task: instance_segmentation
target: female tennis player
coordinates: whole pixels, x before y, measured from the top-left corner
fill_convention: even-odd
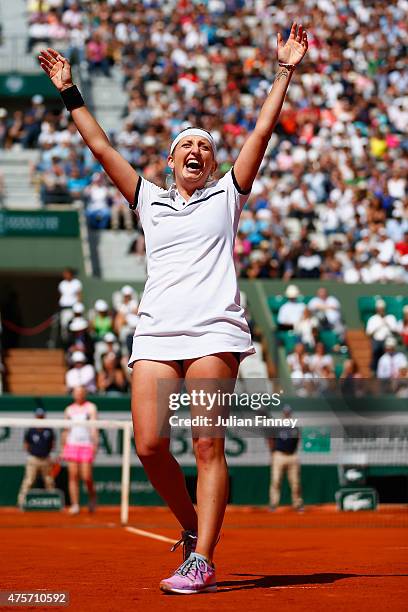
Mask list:
[[[85,142],[111,179],[140,217],[146,240],[148,278],[140,305],[130,364],[132,368],[132,411],[137,451],[150,480],[181,524],[184,561],[171,577],[162,581],[159,586],[164,592],[190,594],[217,590],[213,554],[223,520],[228,493],[228,476],[222,437],[193,434],[193,445],[198,471],[196,511],[188,494],[182,471],[169,449],[169,439],[159,435],[158,385],[166,381],[168,391],[178,392],[182,376],[187,386],[197,380],[235,380],[240,360],[254,351],[249,330],[240,301],[233,259],[233,246],[241,210],[248,197],[282,107],[293,72],[307,51],[307,36],[301,25],[294,23],[286,44],[279,33],[277,39],[278,71],[272,88],[261,110],[255,128],[246,141],[232,169],[218,181],[210,180],[217,169],[215,140],[206,130],[190,128],[180,133],[171,144],[167,162],[174,175],[174,186],[165,190],[140,177],[128,162],[114,150],[104,132],[86,107],[78,89],[74,86],[68,61],[53,49],[43,50],[39,56],[40,64],[60,92],[63,100]]]
[[[93,480],[92,467],[98,445],[98,435],[97,430],[83,425],[84,421],[97,419],[97,406],[87,400],[86,390],[83,386],[73,388],[73,402],[64,410],[64,418],[69,419],[76,424],[63,431],[61,438],[61,445],[62,451],[61,458],[68,463],[68,484],[71,503],[69,514],[74,515],[80,513],[79,498],[79,480],[83,480],[87,488],[88,494],[88,507],[90,512],[94,512],[96,504],[96,494]]]

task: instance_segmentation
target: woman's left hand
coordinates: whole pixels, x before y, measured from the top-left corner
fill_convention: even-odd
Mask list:
[[[292,25],[289,38],[284,45],[282,35],[278,32],[277,39],[278,62],[295,65],[299,64],[305,55],[308,48],[308,44],[307,33],[300,24],[298,27],[296,21]]]

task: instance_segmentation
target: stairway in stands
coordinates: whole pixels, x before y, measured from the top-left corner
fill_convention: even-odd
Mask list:
[[[114,231],[110,230],[98,230],[90,232],[90,243],[94,269],[105,280],[142,281],[146,281],[146,267],[145,258],[134,254],[129,254],[129,250],[137,235],[136,232],[130,233],[125,230]]]
[[[12,149],[14,150],[0,151],[0,166],[4,178],[5,188],[5,200],[4,204],[7,209],[39,209],[41,206],[38,192],[31,182],[30,169],[30,164],[35,164],[38,160],[38,151],[30,150]]]
[[[29,74],[40,74],[42,71],[36,57],[35,49],[31,52],[27,52],[26,48],[28,35],[28,20],[26,12],[26,8],[27,2],[20,0],[0,0],[0,23],[2,27],[2,43],[0,47],[0,73],[9,73],[14,72],[15,85],[18,84],[19,73],[26,75]]]
[[[61,394],[65,393],[65,369],[64,354],[62,350],[54,349],[11,349],[6,352],[4,362],[6,370],[5,383],[5,388],[6,392],[18,395],[48,395]]]
[[[371,376],[370,364],[371,358],[371,344],[369,339],[362,328],[355,330],[348,330],[346,333],[346,340],[349,347],[350,354],[352,358],[358,366],[361,373],[364,378],[370,378]]]
[[[90,82],[90,92],[96,118],[105,131],[109,134],[110,132],[120,130],[123,123],[123,112],[129,97],[122,85],[123,75],[121,71],[118,67],[111,68],[111,76],[107,77],[96,73],[92,73],[92,78]]]

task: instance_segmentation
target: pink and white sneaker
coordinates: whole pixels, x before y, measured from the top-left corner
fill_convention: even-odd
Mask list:
[[[209,564],[205,557],[194,552],[189,557],[176,571],[170,578],[165,579],[160,582],[160,589],[165,593],[188,594],[195,594],[207,592],[216,592],[217,586],[215,572],[215,567]]]

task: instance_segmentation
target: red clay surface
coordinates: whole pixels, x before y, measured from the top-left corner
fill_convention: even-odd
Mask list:
[[[100,509],[91,517],[84,511],[76,518],[60,513],[20,513],[13,509],[0,510],[0,545],[1,551],[0,590],[20,590],[70,591],[71,601],[68,609],[81,612],[116,612],[164,610],[189,611],[216,609],[233,612],[262,610],[291,611],[406,611],[408,579],[408,508],[387,507],[375,512],[337,513],[333,508],[307,509],[304,515],[297,515],[287,508],[272,514],[263,509],[247,508],[229,508],[215,559],[219,589],[217,593],[192,596],[166,596],[157,589],[159,581],[177,567],[181,559],[181,552],[170,553],[170,544],[130,533],[119,525],[119,511],[115,509]],[[129,525],[174,539],[178,538],[179,532],[175,521],[166,509],[144,507],[131,510]]]

